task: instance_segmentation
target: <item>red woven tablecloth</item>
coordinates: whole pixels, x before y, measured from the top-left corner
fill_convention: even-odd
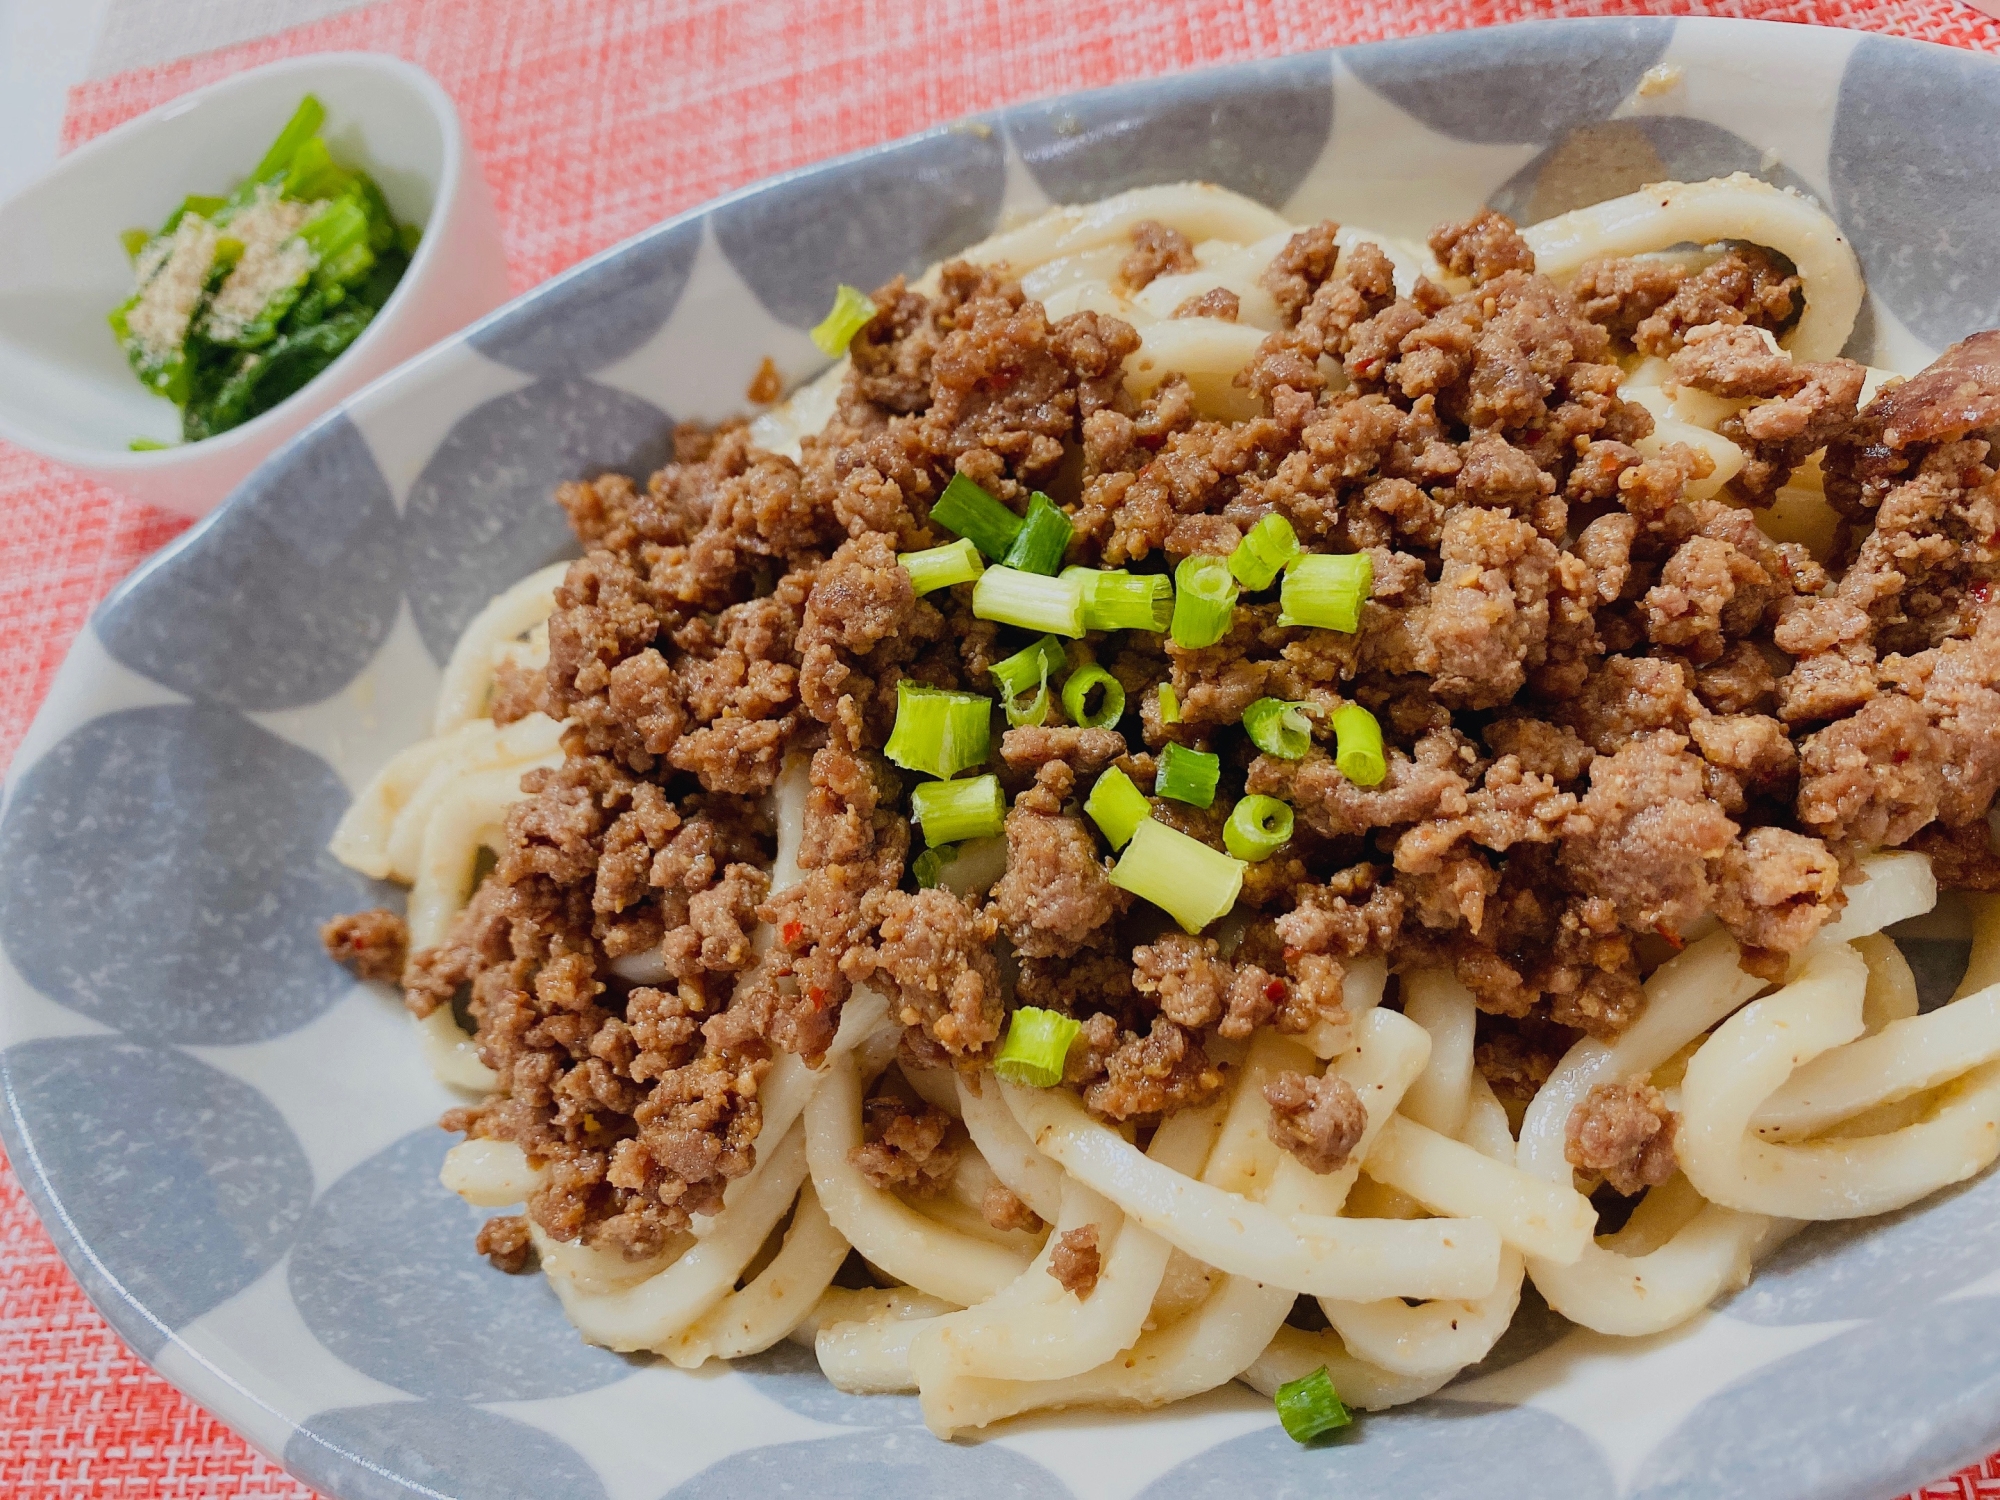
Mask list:
[[[276,57],[330,48],[390,51],[428,68],[455,98],[498,199],[514,286],[520,290],[665,216],[756,178],[1014,100],[1223,61],[1547,15],[1710,14],[1848,26],[2000,52],[2000,23],[1951,0],[1702,0],[1545,3],[1529,0],[1007,0],[634,0],[392,0],[229,49],[84,85],[71,94],[64,141],[71,146],[202,83]],[[151,1500],[311,1495],[151,1372],[99,1318],[65,1270],[0,1156],[0,1496]],[[0,765],[10,759],[70,641],[92,607],[125,573],[184,524],[0,443]],[[2000,1454],[1982,1466],[1925,1488],[1925,1500],[2000,1496]]]

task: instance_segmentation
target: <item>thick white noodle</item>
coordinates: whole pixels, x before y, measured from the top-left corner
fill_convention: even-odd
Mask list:
[[[1200,415],[1217,420],[1239,422],[1261,414],[1262,399],[1234,383],[1236,375],[1252,360],[1265,337],[1261,329],[1204,317],[1171,320],[1149,325],[1143,332],[1139,349],[1127,357],[1124,368],[1126,388],[1141,399],[1151,395],[1171,372],[1185,377]]]
[[[1107,246],[1116,246],[1122,258],[1135,225],[1151,219],[1179,231],[1194,242],[1223,240],[1246,245],[1280,234],[1289,235],[1295,227],[1286,219],[1243,195],[1210,184],[1189,182],[1134,189],[1091,204],[1053,208],[1025,224],[994,236],[962,252],[962,258],[978,265],[1004,265],[1015,277],[1044,263]]]
[[[1862,878],[1843,887],[1848,904],[1837,918],[1822,929],[1818,940],[1842,943],[1880,931],[1900,921],[1928,913],[1936,905],[1938,890],[1928,855],[1906,851],[1885,851],[1865,857],[1861,863]]]
[[[793,1202],[808,1174],[804,1134],[796,1129],[762,1161],[755,1180],[713,1220],[709,1231],[668,1267],[627,1289],[594,1291],[559,1273],[559,1262],[550,1265],[550,1281],[571,1320],[587,1340],[620,1351],[667,1350],[673,1338],[730,1293],[741,1274]],[[537,1231],[537,1244],[549,1264],[551,1243]]]
[[[1365,1157],[1363,1169],[1371,1178],[1400,1190],[1437,1213],[1489,1223],[1509,1246],[1556,1264],[1574,1264],[1590,1243],[1597,1216],[1588,1199],[1570,1186],[1549,1181],[1483,1155],[1474,1148],[1399,1115],[1390,1119]]]
[[[1380,1004],[1386,988],[1388,973],[1386,957],[1371,955],[1351,961],[1343,980],[1342,1017],[1314,1022],[1302,1039],[1314,1055],[1321,1060],[1332,1059],[1346,1050],[1352,1042],[1354,1022]]]
[[[1827,1050],[1799,1068],[1758,1107],[1750,1126],[1759,1139],[1776,1143],[1802,1140],[1877,1105],[1895,1102],[1941,1085],[1979,1065],[2000,1058],[2000,984],[1929,1013],[1895,1020],[1876,1033]]]
[[[441,1005],[429,1015],[414,1022],[422,1052],[435,1077],[448,1086],[465,1092],[481,1094],[490,1092],[498,1086],[498,1075],[481,1061],[476,1041],[458,1025],[450,1007]]]
[[[1920,1010],[1920,998],[1914,973],[1893,938],[1878,933],[1856,939],[1853,945],[1867,964],[1869,976],[1863,1004],[1864,1027],[1871,1037],[1892,1022],[1916,1016]],[[1963,986],[1955,998],[1963,998]]]
[[[1265,1028],[1253,1034],[1221,1120],[1220,1127],[1202,1180],[1227,1192],[1261,1200],[1275,1176],[1283,1152],[1269,1134],[1270,1107],[1263,1094],[1264,1086],[1286,1070],[1310,1075],[1318,1071],[1311,1053],[1297,1041]]]
[[[1076,1102],[1056,1092],[1002,1085],[1010,1106],[1041,1149],[1144,1225],[1191,1255],[1224,1272],[1300,1292],[1364,1301],[1384,1296],[1477,1297],[1491,1291],[1499,1272],[1499,1236],[1485,1221],[1446,1219],[1412,1222],[1349,1220],[1314,1214],[1286,1216],[1247,1199],[1189,1179],[1151,1161],[1112,1130],[1091,1119]]]
[[[1681,1088],[1683,1123],[1676,1145],[1683,1171],[1696,1189],[1713,1202],[1740,1209],[1807,1220],[1842,1219],[1885,1213],[1973,1175],[2000,1154],[2000,1065],[1984,1063],[1943,1088],[1919,1121],[1889,1133],[1863,1138],[1776,1144],[1758,1139],[1749,1127],[1759,1108],[1802,1065],[1861,1036],[1866,965],[1851,947],[1821,939],[1812,944],[1798,977],[1779,992],[1747,1007],[1722,1025],[1691,1060]],[[1967,1006],[1981,1052],[1992,1047],[1993,1009],[1975,996],[1946,1010]],[[1919,1018],[1889,1027],[1898,1042],[1932,1018]]]
[[[933,1405],[947,1426],[956,1381],[968,1375],[1011,1380],[1056,1380],[1085,1372],[1133,1345],[1143,1331],[1168,1259],[1167,1242],[1126,1219],[1112,1203],[1074,1179],[1065,1179],[1062,1211],[1040,1257],[1018,1281],[981,1306],[946,1316],[921,1333],[912,1347],[912,1362],[930,1419]],[[1098,1282],[1086,1299],[1064,1289],[1047,1268],[1061,1234],[1092,1224],[1098,1227],[1101,1268]],[[1208,1134],[1199,1127],[1176,1131],[1171,1119],[1157,1133],[1148,1153],[1175,1171],[1199,1172]]]
[[[494,597],[478,612],[460,635],[444,671],[432,729],[433,735],[442,735],[486,714],[498,651],[547,620],[555,608],[555,591],[567,571],[568,562],[552,564],[526,577]]]
[[[424,739],[396,754],[363,788],[340,820],[328,847],[337,860],[374,878],[412,882],[426,826],[437,796],[462,775],[498,767],[559,763],[561,726],[541,714],[532,714],[512,724],[496,728],[490,720],[475,720],[445,735]]]
[[[1053,1222],[1062,1211],[1064,1178],[1061,1169],[1040,1153],[1012,1116],[989,1072],[978,1083],[961,1076],[956,1080],[961,1117],[973,1142],[993,1174],[1043,1219]]]
[[[1574,1321],[1606,1334],[1634,1335],[1657,1332],[1687,1319],[1722,1291],[1746,1282],[1753,1260],[1781,1238],[1788,1226],[1767,1216],[1707,1204],[1668,1241],[1632,1255],[1620,1252],[1635,1247],[1615,1236],[1592,1244],[1569,1266],[1530,1258],[1529,1273],[1551,1307]],[[1523,1122],[1517,1160],[1524,1170],[1553,1182],[1571,1185],[1574,1174],[1564,1154],[1569,1114],[1595,1084],[1649,1073],[1753,996],[1764,983],[1740,969],[1736,942],[1719,931],[1689,946],[1647,980],[1647,1007],[1614,1045],[1587,1039],[1572,1047],[1530,1104]]]
[[[676,1366],[693,1369],[711,1358],[731,1359],[757,1352],[778,1343],[810,1312],[846,1258],[849,1246],[827,1217],[809,1181],[802,1185],[782,1247],[772,1261],[746,1286],[731,1292],[667,1343],[661,1351]]]
[[[513,1142],[475,1138],[462,1141],[447,1152],[440,1171],[440,1182],[471,1206],[497,1208],[525,1202],[541,1185],[547,1173],[534,1168],[521,1148]]]
[[[954,1305],[907,1287],[854,1289],[829,1286],[787,1337],[806,1348],[813,1348],[819,1331],[841,1323],[870,1323],[926,1319],[956,1310]]]
[[[861,1108],[863,1090],[860,1073],[850,1057],[830,1060],[827,1076],[805,1109],[809,1159],[816,1189],[832,1222],[869,1261],[893,1277],[957,1305],[966,1307],[985,1300],[1022,1273],[1029,1257],[1006,1248],[950,1230],[914,1210],[892,1194],[876,1189],[849,1159],[849,1152],[862,1145]]]
[[[1432,1041],[1426,1066],[1405,1094],[1400,1107],[1406,1117],[1448,1137],[1459,1135],[1470,1102],[1476,1008],[1472,994],[1449,971],[1430,969],[1403,975],[1403,1014],[1424,1028]]]
[[[1846,342],[1860,308],[1864,291],[1858,259],[1835,223],[1807,198],[1739,172],[1726,178],[1692,183],[1660,183],[1526,227],[1522,232],[1535,254],[1537,269],[1561,282],[1574,275],[1586,260],[1602,256],[1628,256],[1688,243],[1704,246],[1732,238],[1775,250],[1790,258],[1803,282],[1806,308],[1784,344],[1797,358],[1809,361],[1834,358]]]
[[[1493,1292],[1481,1299],[1429,1301],[1412,1306],[1396,1297],[1364,1303],[1319,1299],[1348,1362],[1365,1364],[1384,1378],[1369,1409],[1417,1398],[1461,1369],[1483,1358],[1507,1329],[1518,1306],[1526,1266],[1519,1251],[1507,1245],[1502,1250],[1500,1279]],[[1466,1143],[1491,1160],[1511,1165],[1514,1149],[1505,1110],[1483,1077],[1473,1072],[1467,1084],[1461,1134]],[[1416,1394],[1397,1395],[1406,1388]]]

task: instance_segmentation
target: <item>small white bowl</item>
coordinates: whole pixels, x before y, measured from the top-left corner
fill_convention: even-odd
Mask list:
[[[236,75],[172,101],[80,147],[0,209],[0,435],[145,501],[193,516],[211,510],[258,463],[301,428],[368,382],[501,304],[509,291],[493,199],[448,94],[425,71],[399,59],[368,53],[327,53],[289,59]],[[397,289],[360,338],[323,373],[278,406],[239,427],[196,443],[179,444],[179,410],[139,384],[107,324],[107,313],[130,293],[133,273],[118,236],[126,227],[158,225],[188,194],[223,194],[249,171],[307,92],[327,108],[323,133],[337,160],[365,168],[380,185],[398,220],[423,226],[423,240]],[[131,440],[142,437],[177,443],[163,450],[130,452]]]

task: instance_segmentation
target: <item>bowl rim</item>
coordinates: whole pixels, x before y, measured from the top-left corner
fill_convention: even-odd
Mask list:
[[[437,79],[421,66],[392,54],[359,50],[336,50],[301,54],[239,71],[177,96],[94,137],[59,157],[49,168],[0,205],[2,210],[59,179],[78,165],[125,150],[160,121],[198,110],[264,79],[292,74],[312,75],[330,67],[357,67],[394,80],[423,102],[441,129],[442,149],[429,214],[415,255],[387,302],[353,344],[303,387],[254,419],[207,438],[150,450],[97,449],[31,432],[0,409],[0,438],[73,468],[116,474],[164,470],[258,444],[286,420],[295,420],[300,403],[349,357],[381,341],[388,326],[406,311],[415,285],[437,256],[435,228],[457,198],[470,154],[461,117],[454,101]],[[301,431],[309,430],[325,413],[319,413]]]

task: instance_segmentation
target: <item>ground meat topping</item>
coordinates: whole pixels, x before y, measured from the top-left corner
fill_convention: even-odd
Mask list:
[[[1182,232],[1154,220],[1145,220],[1136,224],[1131,231],[1132,249],[1119,264],[1119,279],[1128,291],[1140,291],[1161,274],[1179,274],[1193,271],[1196,267],[1192,244]]]
[[[507,1274],[521,1274],[531,1269],[536,1261],[528,1219],[523,1215],[497,1216],[486,1221],[478,1232],[475,1242],[477,1252],[486,1257],[495,1268]]]
[[[988,1225],[1002,1231],[1032,1231],[1040,1227],[1043,1221],[1018,1195],[1001,1183],[995,1181],[985,1190],[981,1200],[981,1213]]]
[[[755,1164],[764,1077],[778,1051],[821,1057],[857,985],[886,996],[913,1056],[972,1069],[992,1054],[1010,1004],[1054,1008],[1082,1023],[1064,1072],[1097,1117],[1143,1127],[1217,1095],[1233,1045],[1266,1026],[1293,1036],[1348,1024],[1343,994],[1364,958],[1453,972],[1480,1008],[1476,1064],[1515,1112],[1578,1036],[1615,1037],[1642,1008],[1646,965],[1712,913],[1761,972],[1779,967],[1841,910],[1840,872],[1873,847],[1922,847],[1949,883],[2000,886],[2000,859],[1978,838],[2000,782],[2000,333],[1978,335],[1857,411],[1865,371],[1843,360],[1798,363],[1777,343],[1799,311],[1799,280],[1755,248],[1593,261],[1564,289],[1539,273],[1516,227],[1484,212],[1433,236],[1443,274],[1403,285],[1386,253],[1324,222],[1294,232],[1261,279],[1279,315],[1237,383],[1246,420],[1205,417],[1214,394],[1169,371],[1143,400],[1122,379],[1137,331],[1099,312],[1054,319],[999,270],[949,262],[920,291],[898,278],[877,292],[826,426],[788,458],[758,450],[743,423],[675,431],[673,460],[647,479],[584,477],[558,492],[584,550],[558,587],[544,668],[509,663],[495,679],[496,718],[543,711],[564,723],[564,764],[526,776],[494,865],[440,944],[402,960],[386,913],[335,923],[328,945],[366,974],[399,977],[412,1010],[469,1016],[497,1091],[448,1119],[470,1135],[512,1141],[549,1169],[527,1217],[554,1238],[656,1256]],[[1310,551],[1367,554],[1374,580],[1353,633],[1288,625],[1270,593],[1245,592],[1221,641],[1194,649],[1149,632],[1093,632],[1067,649],[1103,661],[1128,695],[1120,725],[1010,727],[988,764],[1007,794],[1004,871],[983,896],[923,888],[911,863],[910,776],[884,758],[901,682],[990,695],[989,669],[1030,637],[974,616],[967,586],[918,595],[896,556],[948,540],[929,508],[960,474],[1019,514],[1040,490],[1072,521],[1066,565],[1169,572],[1186,556],[1224,556],[1265,516],[1282,516]],[[1215,848],[1239,796],[1277,795],[1296,810],[1293,842],[1246,872],[1233,924],[1193,937],[1162,925],[1107,878],[1116,857],[1081,804],[1112,765],[1148,791],[1169,743],[1216,755],[1222,780],[1211,808],[1152,798],[1153,818]],[[1747,463],[1717,495],[1708,453],[1654,440],[1652,417],[1619,386],[1639,357],[1667,359],[1672,382],[1739,406],[1722,426]],[[1588,1170],[1639,1184],[1672,1167],[1671,1120],[1624,1086],[1571,1122]],[[886,1098],[873,1104],[864,1171],[910,1192],[947,1175],[955,1142],[938,1112]],[[1360,1113],[1333,1082],[1294,1076],[1274,1084],[1272,1135],[1309,1165],[1345,1160]],[[1843,526],[1820,553],[1769,539],[1766,503],[1820,483]],[[772,787],[803,760],[808,791],[798,877],[774,889]],[[1118,274],[1127,292],[1197,267],[1183,234],[1141,224]],[[1332,717],[1353,703],[1382,725],[1386,775],[1364,787],[1339,770]],[[1303,704],[1312,738],[1296,760],[1257,751],[1241,724],[1262,697]],[[1175,314],[1233,319],[1246,303],[1212,287]],[[1027,1227],[1026,1206],[992,1194],[990,1223]]]
[[[1353,1087],[1342,1077],[1330,1073],[1316,1078],[1286,1070],[1264,1086],[1264,1096],[1271,1110],[1268,1132],[1273,1142],[1286,1150],[1310,1170],[1323,1176],[1345,1165],[1367,1127],[1367,1113]]]
[[[1089,1084],[1083,1095],[1087,1109],[1110,1120],[1160,1116],[1205,1102],[1221,1090],[1222,1079],[1191,1032],[1163,1016],[1155,1019],[1147,1035],[1129,1034],[1104,1061],[1104,1076]]]
[[[320,938],[330,957],[349,968],[362,980],[394,984],[401,980],[407,956],[408,930],[402,917],[384,909],[376,908],[334,918],[321,927]]]
[[[1669,1180],[1678,1169],[1673,1147],[1679,1120],[1666,1106],[1663,1097],[1641,1074],[1625,1081],[1596,1084],[1571,1114],[1566,1124],[1565,1159],[1578,1170],[1601,1174],[1614,1191],[1628,1196]]]
[[[877,1189],[895,1189],[919,1197],[934,1196],[949,1185],[959,1160],[959,1148],[945,1142],[953,1123],[949,1115],[933,1106],[909,1103],[891,1094],[868,1099],[863,1108],[865,1142],[849,1151],[849,1159]]]
[[[1050,1255],[1046,1271],[1067,1291],[1075,1294],[1081,1301],[1094,1291],[1102,1270],[1099,1228],[1094,1222],[1069,1230],[1058,1237]]]
[[[996,916],[1018,952],[1031,957],[1062,957],[1073,953],[1121,910],[1127,898],[1109,883],[1095,838],[1080,817],[1063,812],[1063,800],[1075,780],[1063,761],[1044,764],[1034,787],[1019,797],[1005,819],[1008,869],[993,891]]]

